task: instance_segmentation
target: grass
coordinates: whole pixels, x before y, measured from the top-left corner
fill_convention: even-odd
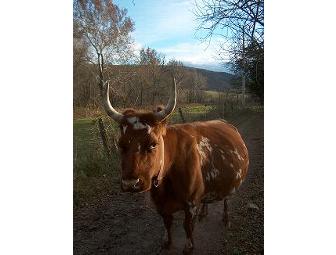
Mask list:
[[[223,92],[220,92],[208,90],[209,91],[203,91],[205,92],[205,96],[208,97],[215,99],[218,99],[219,95],[219,94],[223,94]]]
[[[86,118],[82,119],[74,120],[73,124],[74,140],[74,169],[74,208],[86,205],[94,199],[98,199],[103,193],[105,194],[113,191],[119,189],[119,185],[118,181],[119,157],[117,151],[111,151],[111,159],[108,158],[103,147],[97,124],[97,118]],[[110,121],[105,119],[104,123],[106,126],[109,132],[116,128]]]

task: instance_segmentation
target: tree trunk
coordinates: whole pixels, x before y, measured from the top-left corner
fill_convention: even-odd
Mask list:
[[[98,126],[99,130],[103,145],[105,152],[109,160],[110,158],[111,160],[111,156],[110,151],[108,145],[106,132],[102,118],[99,118],[98,121]]]

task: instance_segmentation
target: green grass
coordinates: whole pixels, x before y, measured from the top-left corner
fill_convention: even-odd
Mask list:
[[[118,181],[119,175],[119,158],[118,153],[115,149],[111,149],[111,158],[109,159],[103,147],[95,117],[82,119],[74,120],[73,124],[74,140],[74,162],[73,160],[74,168],[74,207],[80,207],[85,205],[104,194],[112,192],[119,189],[119,185]],[[109,135],[116,128],[111,121],[105,119],[104,122]],[[113,141],[109,139],[110,147],[113,148]]]
[[[199,104],[191,104],[189,105],[185,105],[181,107],[183,115],[185,118],[187,122],[199,120],[203,120],[203,119],[208,117],[209,113],[213,112],[213,106],[209,105]],[[176,109],[170,118],[170,123],[180,123],[182,122],[179,111],[180,110]]]
[[[220,92],[208,90],[206,91],[204,91],[206,97],[210,97],[216,99],[218,99],[220,93],[221,94],[224,92]]]

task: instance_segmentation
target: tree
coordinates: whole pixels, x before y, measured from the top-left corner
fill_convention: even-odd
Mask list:
[[[159,88],[160,83],[165,66],[165,56],[161,54],[154,49],[149,48],[142,48],[140,51],[139,63],[140,67],[140,76],[141,80],[140,87],[140,105],[144,104],[143,103],[143,99],[144,95],[143,93],[144,89],[151,92],[150,93],[152,96],[151,100],[151,104],[154,105],[158,94]]]
[[[239,54],[234,58],[236,59],[234,63],[233,68],[238,71],[244,69],[248,78],[248,87],[253,94],[255,94],[260,100],[263,105],[264,93],[264,51],[263,46],[258,45],[254,43],[250,43],[245,49],[245,58],[239,57]]]
[[[199,29],[207,31],[202,40],[210,39],[214,34],[218,34],[224,38],[224,43],[220,43],[220,55],[224,56],[229,55],[231,63],[233,63],[236,72],[241,74],[242,78],[242,89],[244,95],[245,87],[245,78],[247,77],[250,90],[260,97],[261,101],[263,102],[263,81],[263,68],[260,68],[260,63],[263,63],[264,37],[264,0],[202,0],[196,7],[195,14],[200,22]],[[253,70],[259,70],[259,75],[252,75]],[[258,76],[258,80],[255,79]],[[243,102],[245,97],[243,96]]]
[[[94,80],[92,76],[92,66],[88,64],[87,59],[88,50],[89,46],[84,39],[82,33],[79,32],[78,24],[74,21],[73,30],[73,85],[74,95],[73,102],[75,106],[86,106],[90,105],[95,104],[96,91],[95,89],[96,85],[92,86],[94,84]]]
[[[181,85],[185,90],[186,88],[187,97],[187,101],[188,103],[201,102],[203,99],[203,91],[207,86],[207,78],[202,74],[198,71],[194,69],[186,69],[185,72],[184,79]]]
[[[174,76],[177,84],[181,83],[185,77],[185,72],[186,74],[185,68],[182,62],[174,59],[171,59],[167,64],[167,68],[169,72],[170,70],[170,74]]]
[[[87,53],[87,59],[96,66],[95,73],[98,78],[99,89],[102,90],[106,82],[112,77],[108,72],[106,76],[107,65],[122,63],[126,62],[133,55],[132,39],[130,34],[134,29],[134,23],[127,15],[127,10],[119,8],[112,0],[74,0],[74,23],[77,27],[78,33],[82,34],[84,42],[89,46]]]

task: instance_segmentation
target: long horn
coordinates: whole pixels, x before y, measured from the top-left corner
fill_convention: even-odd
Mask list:
[[[103,102],[104,100],[104,106],[105,110],[110,117],[117,122],[120,122],[123,117],[123,114],[120,113],[114,109],[110,102],[109,95],[109,84],[107,81],[107,84],[105,86],[105,96]]]
[[[165,119],[174,111],[176,104],[176,95],[177,97],[176,88],[176,81],[174,75],[173,78],[173,85],[171,88],[171,90],[169,100],[165,108],[159,112],[155,113],[156,119],[160,121],[164,120]]]

